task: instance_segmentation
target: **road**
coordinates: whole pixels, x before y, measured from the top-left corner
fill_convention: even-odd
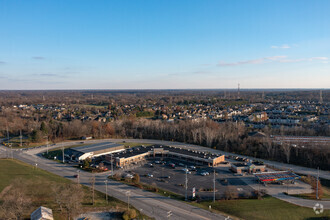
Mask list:
[[[130,204],[146,215],[160,220],[167,219],[184,219],[195,220],[202,219],[206,220],[213,219],[225,219],[226,217],[222,215],[213,213],[209,211],[193,206],[183,202],[149,192],[114,181],[108,179],[108,195],[112,196],[120,200],[127,202],[127,192],[130,191]],[[77,179],[73,178],[73,175],[77,174],[78,170],[75,168],[67,164],[63,164],[37,156],[35,155],[45,150],[45,148],[38,148],[25,151],[14,151],[13,155],[15,159],[19,160],[50,172],[69,179],[73,181],[77,181]],[[100,174],[95,174],[95,189],[104,193],[106,192],[105,182],[107,175],[102,173]],[[90,172],[79,171],[80,176],[79,180],[81,184],[91,187],[90,186],[91,179],[93,174],[89,173]],[[170,212],[172,216],[168,216]]]
[[[316,176],[317,174],[317,169],[309,168],[290,164],[277,162],[263,159],[257,158],[236,154],[226,152],[209,148],[204,147],[197,145],[175,142],[158,140],[144,139],[103,139],[101,140],[91,140],[83,141],[85,143],[96,143],[108,141],[117,142],[121,142],[125,141],[126,142],[145,143],[158,144],[162,145],[179,146],[185,148],[194,149],[203,151],[207,151],[213,153],[218,153],[226,155],[244,157],[253,160],[263,161],[265,164],[284,170],[290,169],[295,172],[300,174]],[[58,147],[67,146],[78,144],[81,144],[82,141],[73,141],[71,142],[65,142],[57,144],[54,146],[50,146],[49,149],[58,148]],[[324,179],[330,180],[330,171],[320,170],[319,172],[319,176]],[[28,151],[32,151],[35,149],[31,149]]]
[[[156,219],[162,219],[167,217],[166,213],[169,211],[173,211],[172,219],[176,219],[179,216],[184,219],[186,218],[195,219],[194,217],[189,217],[188,212],[192,214],[189,216],[195,216],[199,219],[204,219],[197,216],[201,215],[207,219],[212,219],[215,217],[210,215],[210,211],[202,210],[184,203],[137,189],[114,181],[109,181],[109,191],[111,186],[112,192],[108,194],[124,201],[127,200],[126,193],[127,189],[131,191],[132,198],[131,200],[133,205],[148,216],[157,217]],[[83,141],[86,143],[96,143],[108,141],[117,142],[124,142],[147,143],[164,145],[179,146],[185,148],[207,151],[213,153],[220,153],[226,155],[245,157],[254,160],[261,160],[266,164],[281,169],[286,170],[290,169],[297,173],[316,176],[318,171],[315,169],[277,162],[230,153],[195,145],[175,142],[157,140],[135,139],[104,139],[102,140],[95,140]],[[43,164],[37,166],[61,176],[71,178],[77,171],[76,169],[66,165],[61,164],[38,157],[38,161]],[[37,163],[31,158],[37,158],[35,154],[46,150],[46,146],[41,148],[31,149],[24,151],[16,150],[13,157],[31,164]],[[311,200],[307,200],[279,194],[279,195],[274,196],[282,200],[298,205],[311,208],[317,201]],[[105,192],[104,180],[105,180],[104,174],[100,174],[97,180],[99,181],[97,187],[99,191]],[[82,143],[79,141],[74,141],[72,142],[64,142],[48,148],[50,149]],[[326,179],[330,180],[330,172],[328,171],[320,170],[320,177]],[[322,201],[322,203],[326,209],[330,209],[330,201]],[[85,178],[90,179],[90,173],[81,172],[83,173],[82,180]],[[225,217],[219,215],[218,220]],[[185,213],[187,214],[184,218],[181,215]],[[85,181],[84,184],[89,185],[88,181]],[[8,152],[11,149],[7,149]]]

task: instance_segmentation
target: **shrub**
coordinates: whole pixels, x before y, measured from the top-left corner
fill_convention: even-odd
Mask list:
[[[130,210],[125,211],[123,214],[122,218],[125,220],[135,219],[137,216],[137,214],[135,210],[134,209],[130,209]]]
[[[133,182],[137,184],[140,183],[140,178],[139,174],[136,173],[135,175],[134,173]]]

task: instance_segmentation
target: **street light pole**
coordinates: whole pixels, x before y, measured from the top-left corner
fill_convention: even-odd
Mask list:
[[[62,146],[62,162],[65,163],[64,158],[64,146]]]
[[[47,156],[48,154],[48,149],[49,141],[49,137],[47,135],[47,146],[46,144],[47,150]]]
[[[130,191],[126,191],[126,194],[128,198],[128,212],[129,210],[129,203],[130,199],[129,201],[130,195]]]
[[[105,180],[106,190],[106,201],[108,205],[108,200],[107,187],[107,182],[109,181]]]
[[[9,133],[8,124],[7,126],[7,144],[9,148]]]
[[[317,175],[316,188],[316,199],[319,199],[319,194],[318,189],[319,191],[318,187],[319,183],[319,166],[317,170],[318,171]]]
[[[216,191],[215,186],[215,181],[216,183],[215,176],[215,169],[213,169],[214,173],[213,184],[213,201],[215,204],[215,194],[216,196],[215,191]]]
[[[22,143],[22,130],[20,130],[20,146],[22,147],[23,146]]]
[[[185,201],[187,201],[187,196],[188,182],[187,173],[188,175],[187,167],[186,165],[186,169],[185,172],[186,170],[185,181]]]
[[[111,153],[111,176],[113,176],[113,155]]]

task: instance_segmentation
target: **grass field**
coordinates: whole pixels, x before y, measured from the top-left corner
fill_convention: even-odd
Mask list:
[[[67,184],[72,183],[71,181],[56,175],[40,169],[36,169],[28,164],[23,163],[19,161],[7,159],[0,159],[0,192],[12,183],[15,179],[20,178],[24,180],[28,180],[36,186],[30,190],[29,195],[33,201],[31,209],[27,212],[25,217],[29,217],[29,214],[38,207],[42,205],[53,209],[54,217],[56,219],[64,219],[66,217],[61,214],[57,205],[54,200],[54,197],[49,187],[53,184]],[[85,193],[84,200],[82,204],[84,211],[89,210],[101,210],[115,208],[119,211],[123,211],[127,208],[127,204],[123,202],[112,197],[108,197],[109,199],[109,204],[107,204],[105,198],[105,194],[97,191],[95,193],[95,203],[96,204],[92,205],[91,201],[91,192],[90,188],[84,186],[83,189]],[[143,217],[147,219],[144,215]]]
[[[293,195],[293,196],[302,198],[307,199],[315,199],[316,201],[316,194],[314,193],[311,193],[307,194],[301,194]],[[322,199],[330,200],[330,188],[328,187],[322,186],[323,194]]]
[[[31,143],[29,139],[27,137],[23,137],[22,142],[22,144],[23,146],[20,145],[20,138],[18,137],[13,137],[12,139],[11,137],[9,142],[12,148],[16,149],[25,148],[31,148],[39,146],[44,145],[46,144],[46,140],[42,141],[38,143]],[[8,146],[8,142],[6,141],[5,140],[2,144],[6,146]]]
[[[330,210],[325,210],[322,214],[316,215],[313,210],[314,209],[308,208],[300,207],[280,200],[269,196],[265,196],[262,200],[252,199],[230,200],[217,201],[216,203],[210,202],[193,203],[197,206],[206,209],[211,205],[212,209],[220,211],[222,214],[223,212],[237,217],[249,220],[265,220],[263,219],[272,220],[291,220],[314,219],[329,219],[330,214]]]
[[[62,153],[62,148],[60,147],[58,148],[56,148],[49,151],[47,155],[46,151],[43,155],[44,157],[48,159],[52,159],[53,160],[55,156],[58,158],[62,158],[63,152]],[[87,145],[85,144],[78,144],[80,145],[66,146],[64,148],[64,153],[66,153],[66,150],[65,149],[69,148],[73,148]],[[56,161],[61,162],[63,162],[57,159]]]
[[[226,200],[221,200],[214,203],[212,201],[192,202],[187,202],[190,204],[208,210],[210,205],[211,205],[213,211],[215,211],[225,215],[227,214],[231,216],[249,220],[265,220],[263,219],[272,220],[277,220],[282,219],[287,220],[316,219],[329,219],[330,211],[326,210],[323,214],[316,215],[313,210],[314,209],[297,206],[275,198],[270,196],[265,196],[262,200],[254,199]],[[171,198],[183,201],[184,197],[180,195],[161,189],[157,187],[157,192],[154,190],[149,190],[155,187],[140,183],[141,186],[146,190],[165,196],[171,196]],[[129,185],[135,185],[133,183],[124,181],[122,178],[119,182],[125,183]]]

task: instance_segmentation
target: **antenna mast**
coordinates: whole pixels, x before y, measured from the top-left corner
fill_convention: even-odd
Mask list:
[[[240,84],[238,82],[238,90],[237,95],[237,99],[240,99]]]

